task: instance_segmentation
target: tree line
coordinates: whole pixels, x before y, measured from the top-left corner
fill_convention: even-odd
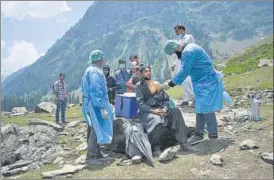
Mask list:
[[[42,102],[55,102],[55,100],[54,96],[48,97],[43,97],[43,95],[38,93],[32,93],[27,95],[21,96],[16,96],[14,95],[10,96],[8,95],[1,98],[1,110],[4,111],[10,112],[14,107],[25,107],[29,110],[32,111],[35,109],[36,105]],[[68,104],[78,104],[80,103],[80,99],[79,96],[76,96],[75,93],[70,93],[68,97]]]

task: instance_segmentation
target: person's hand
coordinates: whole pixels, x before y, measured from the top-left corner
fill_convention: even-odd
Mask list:
[[[67,93],[66,95],[65,93],[65,99],[69,98],[68,97]]]
[[[56,102],[60,99],[56,96],[55,99]]]
[[[168,84],[170,87],[173,87],[177,85],[171,81],[173,80],[170,80]]]
[[[152,113],[160,116],[166,116],[167,115],[167,111],[162,109],[156,109],[152,110]]]

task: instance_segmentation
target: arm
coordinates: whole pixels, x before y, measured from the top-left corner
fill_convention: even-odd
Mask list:
[[[182,58],[184,62],[183,68],[181,65],[181,68],[178,74],[176,75],[175,76],[172,80],[173,83],[178,84],[176,85],[182,84],[182,83],[190,73],[195,60],[195,56],[193,52],[190,52],[188,51],[183,53]]]
[[[130,79],[126,84],[127,87],[131,89],[135,89],[136,88],[136,84],[135,86],[132,81],[133,81],[133,78],[130,78]]]
[[[95,72],[89,72],[87,76],[89,77],[87,77],[89,80],[89,93],[90,99],[95,107],[103,108],[104,106],[105,101],[108,100],[106,90],[106,85],[103,77],[100,77],[101,75]]]
[[[142,112],[151,113],[152,111],[152,110],[149,106],[145,104],[144,99],[144,95],[142,91],[141,90],[141,84],[140,84],[138,85],[137,86],[136,91],[136,95],[137,101],[139,108]]]

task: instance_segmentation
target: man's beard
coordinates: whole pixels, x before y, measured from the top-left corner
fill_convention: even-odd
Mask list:
[[[152,78],[150,77],[142,77],[146,80],[150,80]]]
[[[175,54],[177,55],[178,59],[181,59],[182,55],[182,52],[180,52],[176,51]]]

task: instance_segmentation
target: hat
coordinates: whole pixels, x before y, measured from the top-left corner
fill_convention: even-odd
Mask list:
[[[100,60],[103,59],[103,52],[100,50],[95,50],[90,53],[88,64],[87,62],[88,65],[92,63]]]

